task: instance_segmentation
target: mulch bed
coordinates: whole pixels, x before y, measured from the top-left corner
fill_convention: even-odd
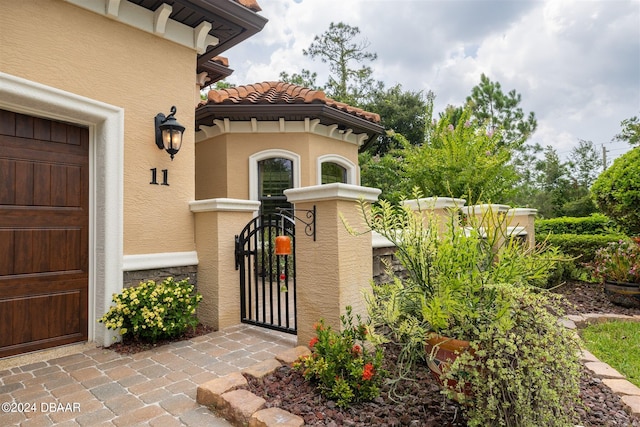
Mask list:
[[[164,339],[151,343],[134,338],[129,338],[111,345],[108,348],[124,355],[129,355],[152,349],[174,342],[188,340],[198,336],[207,334],[216,331],[212,327],[201,324],[198,324],[196,328],[189,328],[180,336],[173,339]]]
[[[460,405],[445,398],[425,365],[417,367],[415,379],[399,381],[393,396],[388,386],[384,387],[380,397],[371,402],[357,403],[346,409],[339,409],[335,403],[321,396],[312,385],[305,381],[301,374],[288,367],[281,367],[274,373],[260,380],[249,378],[249,390],[267,400],[267,407],[278,407],[302,417],[306,425],[315,426],[460,426],[466,425]],[[580,381],[581,399],[584,406],[576,409],[581,418],[580,425],[587,427],[611,427],[615,426],[640,427],[640,420],[629,415],[621,401],[600,379],[596,378],[585,368]],[[553,290],[567,297],[567,314],[594,313],[610,313],[632,315],[640,315],[640,310],[623,308],[612,304],[605,298],[601,285],[578,282],[572,282]],[[385,369],[393,373],[398,349],[388,346],[385,350]]]
[[[346,409],[338,408],[335,403],[322,397],[299,373],[284,365],[274,373],[259,380],[249,378],[249,390],[267,400],[267,407],[278,407],[302,417],[308,426],[406,426],[413,427],[426,426],[462,426],[466,425],[460,406],[442,395],[437,384],[426,366],[419,366],[413,379],[399,381],[392,394],[389,386],[384,386],[380,397],[371,402],[359,402]],[[581,417],[580,424],[585,427],[640,427],[640,419],[631,417],[619,398],[597,378],[593,377],[588,370],[584,369],[580,384],[583,406],[577,410]],[[607,300],[600,285],[580,282],[571,282],[553,290],[567,299],[566,314],[596,313],[609,313],[629,315],[640,315],[640,309],[630,309],[614,305]],[[166,340],[150,344],[131,340],[126,342],[113,344],[110,348],[122,354],[130,354],[151,349],[173,341]],[[388,346],[385,352],[385,369],[394,372],[398,349]],[[178,340],[188,339],[214,331],[200,324],[195,330],[190,330]]]

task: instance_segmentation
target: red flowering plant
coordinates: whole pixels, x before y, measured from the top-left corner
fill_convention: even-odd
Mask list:
[[[367,326],[362,323],[360,315],[356,316],[356,322],[353,321],[352,309],[349,305],[346,309],[346,315],[341,316],[342,332],[336,333],[322,320],[315,325],[316,337],[311,339],[309,346],[312,350],[312,355],[304,356],[294,363],[294,368],[302,373],[306,380],[316,383],[321,394],[330,399],[334,399],[339,407],[346,407],[352,402],[371,400],[379,395],[380,389],[385,373],[381,368],[383,357],[382,348],[367,342]]]

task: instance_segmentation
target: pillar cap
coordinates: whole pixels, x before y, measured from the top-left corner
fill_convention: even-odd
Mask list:
[[[220,211],[243,212],[256,212],[259,210],[261,202],[257,201],[239,199],[225,198],[216,198],[212,199],[209,199],[193,201],[189,202],[190,211],[194,213],[201,212]]]
[[[466,199],[455,198],[447,197],[426,197],[428,198],[423,198],[403,201],[402,204],[409,206],[413,210],[431,209],[454,208],[460,208],[464,206],[466,202]]]
[[[537,209],[529,208],[513,208],[508,210],[508,215],[518,216],[525,215],[533,215],[537,214],[538,210]]]
[[[306,202],[313,202],[327,200],[339,200],[356,201],[362,199],[367,202],[376,202],[382,190],[378,189],[348,184],[335,183],[297,188],[285,190],[284,193],[287,197],[287,201],[291,203]]]
[[[468,215],[483,214],[489,211],[492,211],[496,213],[506,213],[511,207],[507,205],[497,204],[479,204],[477,205],[473,205],[466,207],[462,207],[461,209],[463,213]]]

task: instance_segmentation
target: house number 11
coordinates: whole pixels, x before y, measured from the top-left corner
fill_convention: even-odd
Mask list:
[[[150,168],[151,174],[151,180],[150,184],[156,185],[160,184],[157,181],[157,168],[152,168],[151,170]],[[168,179],[168,169],[164,169],[160,171],[162,172],[162,178],[163,180],[161,184],[162,185],[164,185],[169,186]]]

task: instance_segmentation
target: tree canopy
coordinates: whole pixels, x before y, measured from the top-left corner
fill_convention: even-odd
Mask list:
[[[367,51],[370,43],[365,39],[359,39],[360,29],[340,22],[336,24],[332,22],[327,31],[320,35],[316,35],[308,49],[303,50],[304,55],[328,64],[330,72],[328,81],[324,87],[327,95],[334,99],[351,105],[358,106],[363,104],[369,95],[376,88],[377,84],[372,77],[373,69],[367,64],[377,59],[377,54]]]
[[[491,81],[486,75],[482,73],[480,83],[472,89],[471,95],[467,97],[467,101],[471,106],[474,118],[480,123],[486,123],[489,128],[495,131],[499,131],[501,136],[500,143],[511,148],[519,148],[533,133],[537,127],[537,122],[532,111],[527,116],[519,106],[522,96],[513,89],[506,94],[502,91],[500,83]]]

